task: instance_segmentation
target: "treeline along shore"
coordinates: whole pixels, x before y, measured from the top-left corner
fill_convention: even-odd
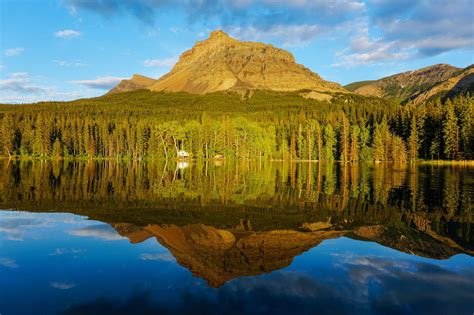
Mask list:
[[[280,92],[256,91],[242,95],[230,92],[221,92],[204,95],[194,95],[186,93],[169,93],[140,90],[69,102],[46,102],[18,105],[0,105],[0,156],[11,158],[65,159],[72,158],[157,159],[170,159],[178,157],[178,151],[185,151],[188,157],[194,159],[213,158],[275,160],[317,160],[321,161],[406,163],[418,160],[474,160],[474,98],[468,94],[445,99],[435,98],[423,104],[414,105],[409,103],[402,105],[389,100],[344,93],[330,95],[324,100],[303,98],[303,92]]]

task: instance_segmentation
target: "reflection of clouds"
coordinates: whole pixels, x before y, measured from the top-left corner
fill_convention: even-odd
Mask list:
[[[68,290],[74,288],[76,285],[74,283],[66,282],[51,282],[50,285],[52,287],[59,290]]]
[[[8,240],[22,241],[24,236],[24,232],[29,229],[33,227],[38,227],[42,225],[41,221],[30,218],[18,218],[6,218],[5,220],[3,217],[0,223],[0,232],[5,233],[5,239]]]
[[[331,266],[326,277],[317,276],[312,274],[292,271],[279,271],[256,277],[244,277],[236,279],[217,289],[204,288],[196,290],[186,284],[180,287],[180,298],[179,302],[163,300],[159,302],[153,298],[151,291],[139,292],[124,299],[113,299],[102,297],[84,304],[71,306],[64,314],[75,314],[86,309],[90,313],[132,314],[131,310],[139,309],[144,313],[157,313],[164,314],[181,313],[204,314],[214,313],[231,314],[247,313],[280,314],[296,313],[311,314],[392,314],[397,313],[468,314],[472,313],[472,302],[474,298],[474,270],[466,270],[454,272],[432,263],[370,256],[366,257],[353,255],[351,260],[346,260],[338,267]],[[368,293],[361,295],[361,291]]]
[[[72,230],[69,233],[72,235],[82,237],[91,237],[104,240],[110,241],[121,240],[126,238],[121,236],[109,225],[105,224],[98,224],[96,225],[88,226]]]
[[[409,306],[413,313],[441,313],[446,314],[455,309],[472,312],[472,301],[474,301],[474,270],[464,270],[458,273],[454,272],[432,263],[403,260],[393,260],[374,257],[360,257],[351,262],[347,262],[345,267],[358,292],[365,291],[372,306],[377,313],[392,313],[403,305]],[[374,291],[374,284],[381,291]]]
[[[147,261],[175,261],[174,257],[171,254],[167,253],[161,253],[153,254],[145,253],[140,256],[141,261],[142,260]]]
[[[226,285],[218,289],[193,290],[193,286],[182,286],[183,291],[179,292],[179,301],[160,302],[154,301],[151,291],[140,291],[124,299],[114,299],[102,297],[84,304],[73,305],[62,313],[67,314],[77,314],[86,311],[93,314],[131,314],[138,309],[144,314],[255,314],[296,314],[303,313],[334,314],[349,313],[353,309],[344,296],[339,293],[337,289],[319,283],[305,274],[293,272],[279,272],[271,277],[246,277],[232,281],[232,285]]]
[[[403,269],[407,271],[409,270],[410,266],[409,262],[405,261],[387,260],[375,257],[369,256],[354,256],[352,261],[346,261],[345,264],[351,266],[357,266],[357,268],[349,268],[349,272],[351,279],[358,282],[362,284],[368,284],[369,281],[378,281],[378,278],[374,275],[383,275],[388,277],[391,276],[396,276],[394,273],[395,270]]]
[[[71,248],[72,249],[64,248],[57,248],[49,255],[52,256],[60,256],[70,254],[75,256],[84,252],[86,250]]]
[[[51,228],[59,224],[76,224],[84,219],[84,217],[70,214],[54,213],[55,214],[47,213],[34,213],[19,211],[8,211],[0,210],[0,234],[3,234],[3,240],[20,241],[25,240],[25,234],[39,228]]]
[[[19,267],[15,260],[7,257],[3,257],[5,258],[0,258],[0,266],[2,266],[8,268],[17,268]]]
[[[277,272],[271,277],[246,277],[238,279],[229,283],[229,287],[237,291],[242,291],[251,292],[258,288],[262,288],[274,295],[283,295],[313,298],[317,296],[321,285],[306,274],[293,271],[280,271],[282,272]]]

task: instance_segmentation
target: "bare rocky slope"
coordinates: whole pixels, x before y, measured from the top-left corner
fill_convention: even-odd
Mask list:
[[[472,65],[464,69],[463,69],[450,78],[433,86],[429,89],[417,95],[413,100],[413,102],[418,104],[437,96],[447,96],[451,97],[456,95],[456,94],[468,92],[472,93],[474,90],[474,65]]]
[[[470,91],[472,83],[472,66],[463,69],[444,64],[435,65],[412,71],[405,72],[387,77],[374,81],[355,82],[346,86],[347,89],[351,89],[356,93],[368,96],[374,96],[393,99],[403,102],[411,101],[418,103],[425,101],[436,95],[441,95],[452,92]],[[456,84],[460,81],[462,86]]]
[[[266,44],[254,42],[241,42],[231,37],[222,31],[213,31],[208,39],[199,42],[191,49],[183,53],[171,71],[157,80],[138,80],[134,77],[130,80],[123,81],[108,93],[114,93],[136,89],[146,88],[153,91],[186,92],[197,94],[203,94],[226,90],[243,91],[257,89],[265,90],[284,91],[309,90],[321,92],[348,92],[338,84],[323,80],[320,76],[301,65],[296,63],[292,54],[285,50]]]

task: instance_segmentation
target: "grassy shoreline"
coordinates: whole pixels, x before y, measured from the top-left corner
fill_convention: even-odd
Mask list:
[[[444,166],[454,166],[452,165],[461,166],[467,166],[474,167],[474,160],[425,160],[416,162],[420,165],[425,165]]]

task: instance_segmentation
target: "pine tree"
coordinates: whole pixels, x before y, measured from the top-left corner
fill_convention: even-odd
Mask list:
[[[445,111],[443,127],[444,152],[447,158],[453,160],[457,159],[458,155],[459,145],[459,128],[457,124],[457,118],[454,111],[454,107],[451,101],[448,99],[445,104]]]
[[[5,115],[2,121],[2,128],[1,132],[3,147],[3,151],[7,153],[8,157],[10,157],[15,154],[15,131],[13,119],[11,115]]]
[[[418,132],[416,115],[412,116],[411,124],[410,135],[408,139],[409,154],[408,154],[410,162],[412,162],[412,163],[416,161],[418,157],[419,143],[419,139]]]
[[[350,160],[349,154],[350,146],[350,132],[349,128],[350,128],[349,122],[347,118],[343,112],[342,114],[342,124],[341,128],[340,145],[341,154],[340,155],[340,160],[343,162],[349,162]]]
[[[378,124],[375,129],[374,133],[373,142],[373,158],[375,162],[381,162],[386,160],[385,141],[385,129],[383,125],[382,124]]]
[[[360,149],[359,160],[363,162],[373,161],[372,150],[369,145],[370,141],[370,132],[368,128],[366,127],[364,123],[362,123],[360,129]]]
[[[61,144],[59,140],[59,138],[56,138],[53,144],[52,152],[52,156],[57,159],[61,158],[62,154],[63,153],[61,148]]]
[[[336,140],[335,133],[331,124],[327,124],[324,130],[324,160],[329,161],[333,161],[335,158],[335,152]]]
[[[351,142],[350,147],[350,160],[357,163],[359,160],[359,145],[360,129],[358,125],[352,125],[350,131]]]

